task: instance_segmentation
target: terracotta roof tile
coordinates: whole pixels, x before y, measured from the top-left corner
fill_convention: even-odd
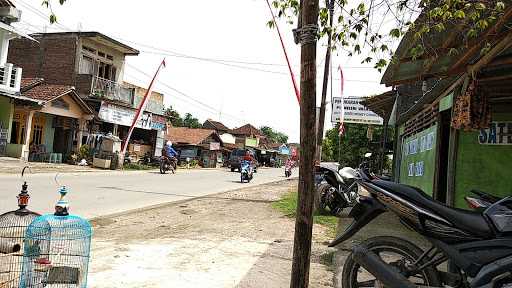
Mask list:
[[[42,84],[29,89],[26,91],[22,92],[22,96],[24,96],[32,99],[46,101],[50,101],[69,92],[73,90],[73,86],[60,85],[46,84]]]
[[[206,121],[208,122],[218,130],[221,131],[229,131],[230,129],[222,123],[220,122],[209,119]]]
[[[259,136],[263,136],[263,133],[259,130],[250,124],[247,124],[243,126],[232,130],[232,134],[239,135],[252,136],[250,135]]]
[[[197,145],[201,143],[211,135],[217,133],[213,130],[207,129],[195,129],[184,127],[169,127],[167,130],[167,139],[175,143]]]
[[[22,92],[27,90],[35,86],[43,83],[45,79],[41,78],[22,78],[21,81],[21,87],[20,89]]]

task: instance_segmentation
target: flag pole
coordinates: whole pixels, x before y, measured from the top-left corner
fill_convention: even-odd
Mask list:
[[[339,162],[341,165],[341,143],[342,143],[341,139],[345,132],[344,121],[344,95],[344,77],[341,65],[337,68],[340,72],[340,82],[341,88],[340,92],[341,100],[341,105],[342,109],[340,118],[339,133],[339,144],[338,142],[339,147],[338,152],[339,150]]]
[[[134,118],[131,125],[127,136],[122,149],[122,156],[123,158],[125,154],[132,134],[136,124],[140,119],[142,115],[147,102],[149,99],[152,92],[153,85],[157,78],[163,66],[164,68],[165,66],[165,57],[160,64],[154,76],[151,81],[147,90],[141,102],[138,107]]]
[[[295,79],[295,76],[292,69],[284,42],[274,13],[270,4],[269,0],[266,0],[268,6],[271,14],[272,16],[273,22],[276,28],[280,41],[284,54],[287,64],[291,78],[295,93],[297,100],[300,106],[300,94],[298,86]]]

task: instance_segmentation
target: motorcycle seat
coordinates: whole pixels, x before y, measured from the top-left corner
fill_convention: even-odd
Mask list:
[[[410,201],[414,204],[438,214],[451,222],[458,228],[481,238],[486,239],[494,237],[493,231],[489,224],[481,213],[474,211],[470,211],[457,208],[449,207],[435,200],[420,189],[415,187],[382,180],[373,180],[372,183],[381,188],[392,193],[405,200]]]

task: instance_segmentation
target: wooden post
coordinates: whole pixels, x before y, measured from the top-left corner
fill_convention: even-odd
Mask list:
[[[316,145],[315,128],[316,122],[316,53],[318,28],[319,0],[303,0],[302,11],[302,26],[300,30],[301,54],[301,80],[300,131],[301,147],[300,152],[301,156],[299,172],[299,183],[298,200],[294,242],[292,271],[290,288],[307,288],[309,284],[309,277],[313,220],[314,184],[314,165]]]
[[[321,160],[324,129],[326,102],[327,91],[329,79],[331,56],[331,50],[332,42],[331,38],[332,34],[331,29],[328,34],[328,41],[325,60],[323,80],[322,93],[321,103],[319,115],[319,121],[317,135],[317,152],[316,160],[320,162]],[[330,28],[333,24],[334,4],[334,0],[325,0],[326,6],[329,10],[329,18]]]

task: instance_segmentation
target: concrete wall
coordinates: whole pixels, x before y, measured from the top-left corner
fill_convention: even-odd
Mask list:
[[[10,98],[0,96],[0,126],[1,126],[5,129],[11,130],[13,113],[13,106],[10,102]],[[8,143],[11,141],[8,139]],[[9,138],[10,138],[10,133],[9,134]]]
[[[478,140],[479,132],[469,132],[461,131],[459,136],[458,151],[456,166],[455,191],[455,207],[468,208],[463,197],[469,195],[471,189],[477,189],[488,192],[497,196],[512,196],[512,145],[481,145]],[[505,121],[512,122],[512,114],[494,114],[492,121]]]

